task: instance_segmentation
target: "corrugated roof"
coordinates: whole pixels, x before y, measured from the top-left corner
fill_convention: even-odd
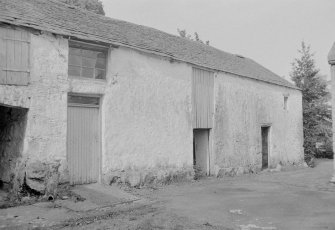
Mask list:
[[[292,84],[279,76],[250,59],[225,52],[210,46],[206,45],[160,31],[152,28],[106,17],[89,12],[52,0],[0,0],[0,22],[52,32],[56,34],[64,35],[92,41],[98,41],[113,44],[126,46],[158,53],[179,60],[194,64],[199,66],[230,73],[271,83],[292,88],[297,88]]]

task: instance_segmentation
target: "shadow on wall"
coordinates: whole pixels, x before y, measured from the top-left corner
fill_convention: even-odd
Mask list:
[[[22,156],[23,144],[25,134],[27,119],[27,115],[28,109],[22,108],[17,108],[4,106],[0,106],[0,186],[3,188],[9,188],[13,179],[17,160]]]

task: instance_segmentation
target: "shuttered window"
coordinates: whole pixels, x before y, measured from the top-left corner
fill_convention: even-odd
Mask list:
[[[0,84],[15,85],[28,85],[29,81],[29,75],[30,43],[30,36],[29,32],[21,30],[16,30],[9,28],[0,27]]]
[[[97,79],[106,79],[106,65],[108,48],[104,47],[87,44],[80,43],[78,42],[70,41],[69,46],[69,58],[68,75],[71,77],[79,77]]]
[[[192,99],[193,121],[193,128],[197,129],[198,128],[212,128],[213,124],[214,106],[214,73],[212,72],[196,68],[193,68],[192,83]]]

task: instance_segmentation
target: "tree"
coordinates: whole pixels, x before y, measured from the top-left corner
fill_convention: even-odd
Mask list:
[[[329,102],[330,98],[330,94],[327,88],[327,82],[320,77],[319,70],[315,65],[314,55],[310,50],[310,45],[306,46],[303,41],[301,45],[301,50],[298,50],[300,57],[295,59],[292,65],[292,71],[290,75],[296,86],[302,89],[303,120],[304,142],[304,153],[306,162],[310,162],[315,157],[319,156],[318,151],[317,144],[322,143],[327,151],[332,155],[332,129],[331,110]]]
[[[191,40],[199,42],[204,44],[209,45],[209,41],[207,41],[204,43],[200,38],[198,33],[196,31],[194,34],[194,38],[192,38],[192,37],[189,33],[188,35],[185,29],[181,30],[178,28],[177,30],[180,37],[186,38]]]
[[[100,0],[59,0],[59,1],[67,4],[76,6],[83,9],[93,12],[97,14],[105,15],[105,14],[102,3]]]

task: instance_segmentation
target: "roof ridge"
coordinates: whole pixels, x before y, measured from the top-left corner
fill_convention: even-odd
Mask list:
[[[45,1],[49,1],[54,3],[55,4],[59,4],[65,6],[70,9],[74,9],[85,12],[86,13],[88,13],[95,16],[108,18],[110,18],[104,15],[98,14],[88,10],[82,8],[74,5],[71,5],[67,3],[57,0],[43,0]]]

